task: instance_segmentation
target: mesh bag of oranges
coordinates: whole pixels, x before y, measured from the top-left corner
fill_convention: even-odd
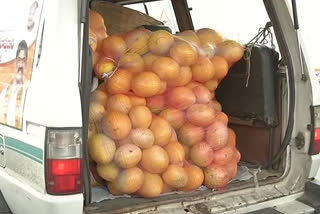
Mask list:
[[[99,176],[102,185],[106,185],[109,191],[114,195],[132,194],[147,198],[156,197],[165,192],[178,191],[193,191],[204,185],[211,189],[217,189],[224,188],[237,173],[237,164],[240,159],[240,154],[236,147],[236,135],[228,126],[228,116],[222,112],[222,107],[215,98],[215,90],[226,75],[230,67],[243,56],[243,47],[235,41],[225,39],[214,30],[205,28],[195,31],[187,31],[174,35],[162,30],[151,32],[141,27],[125,34],[100,37],[96,37],[93,29],[89,37],[94,50],[93,57],[93,70],[100,83],[98,88],[91,94],[88,150],[93,171]]]

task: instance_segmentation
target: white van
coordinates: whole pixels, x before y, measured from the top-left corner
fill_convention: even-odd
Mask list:
[[[108,192],[103,189],[91,188],[87,147],[88,116],[92,75],[90,50],[88,44],[88,14],[89,2],[84,0],[11,0],[1,2],[0,25],[0,190],[9,209],[15,214],[110,213],[300,213],[320,213],[320,207],[320,88],[316,76],[310,68],[305,48],[300,52],[297,36],[291,15],[291,2],[284,0],[261,0],[261,4],[269,19],[268,29],[272,24],[281,59],[276,65],[273,76],[277,81],[269,80],[270,76],[255,76],[253,72],[248,81],[250,90],[232,90],[231,84],[238,89],[239,79],[232,75],[222,84],[219,92],[224,109],[230,116],[230,126],[234,128],[238,137],[237,145],[242,155],[241,166],[249,171],[251,176],[231,182],[223,191],[199,190],[189,193],[180,193],[166,194],[154,199],[147,199],[136,197],[100,198]],[[203,1],[188,1],[193,7],[191,14],[186,0],[174,0],[169,2],[176,19],[180,31],[193,28],[192,15],[197,9],[196,5],[201,5]],[[103,14],[104,1],[91,0],[90,8]],[[251,73],[255,64],[254,51],[265,50],[275,55],[276,51],[261,44],[261,48],[252,49]],[[150,5],[156,1],[125,0],[109,0],[115,4],[145,3]],[[246,105],[249,110],[257,106],[270,107],[259,113],[252,114],[245,110]],[[248,26],[254,17],[250,16],[252,9],[247,4],[242,12],[248,14]],[[235,97],[221,95],[235,93],[243,98],[250,97],[244,103]],[[261,85],[258,96],[250,94]],[[263,63],[257,64],[264,70],[265,66],[273,66]],[[202,13],[209,19],[211,14]],[[239,111],[235,111],[231,106],[236,106]],[[262,101],[251,97],[261,97]],[[262,81],[255,85],[255,80]],[[215,7],[211,4],[204,7]]]

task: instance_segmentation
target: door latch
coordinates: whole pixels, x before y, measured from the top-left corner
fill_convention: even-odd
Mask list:
[[[4,155],[4,145],[0,145],[0,155]],[[0,138],[3,138],[1,139],[4,144],[4,137],[1,133],[0,136]]]
[[[302,132],[299,132],[295,139],[295,143],[298,150],[301,150],[305,145],[305,138]]]
[[[4,155],[4,146],[1,145],[0,148],[0,155]]]

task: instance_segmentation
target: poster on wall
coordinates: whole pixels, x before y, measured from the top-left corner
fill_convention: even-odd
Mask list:
[[[41,0],[11,0],[1,4],[3,9],[0,15],[0,20],[7,20],[4,22],[0,22],[0,123],[12,127],[19,129],[22,129],[23,119],[23,112],[26,94],[31,78],[33,64],[35,51],[35,47],[39,24],[42,11],[43,1]]]

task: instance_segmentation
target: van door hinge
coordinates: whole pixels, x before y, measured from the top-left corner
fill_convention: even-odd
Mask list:
[[[298,150],[301,150],[305,145],[305,138],[302,132],[299,132],[295,139],[295,144]]]

